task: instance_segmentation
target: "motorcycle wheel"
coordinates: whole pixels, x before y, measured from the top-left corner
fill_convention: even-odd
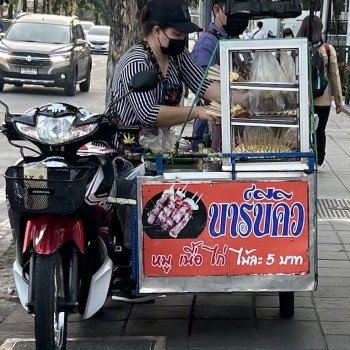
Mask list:
[[[61,255],[57,252],[51,255],[37,255],[35,264],[34,297],[35,327],[36,350],[66,350],[67,334],[67,319],[68,315],[67,311],[60,311],[59,306],[65,299],[65,294],[64,279]]]

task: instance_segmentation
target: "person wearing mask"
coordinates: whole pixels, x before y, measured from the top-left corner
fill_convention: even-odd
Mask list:
[[[325,133],[332,103],[332,96],[333,94],[337,114],[341,113],[342,97],[342,91],[337,61],[337,55],[333,46],[329,44],[325,45],[322,38],[322,31],[323,25],[321,20],[318,16],[314,16],[312,27],[313,28],[312,43],[314,47],[318,48],[322,55],[325,69],[324,74],[330,80],[322,96],[314,99],[314,112],[318,115],[319,121],[316,131],[317,155],[318,171],[321,171],[325,167],[326,143],[326,133]],[[309,37],[309,30],[310,20],[308,15],[302,22],[300,29],[297,35],[299,37]]]
[[[182,0],[150,0],[143,9],[140,16],[145,36],[142,42],[134,46],[122,56],[115,69],[111,90],[108,94],[107,106],[112,104],[128,90],[128,84],[133,76],[140,71],[151,70],[155,71],[159,78],[158,86],[154,91],[146,92],[134,92],[114,105],[113,114],[120,124],[125,126],[136,125],[141,128],[168,127],[182,124],[189,115],[190,107],[179,107],[183,91],[183,84],[189,87],[191,91],[196,92],[201,85],[200,96],[210,100],[220,98],[220,85],[205,78],[201,87],[204,71],[193,59],[186,48],[186,34],[203,30],[192,22],[186,2]],[[188,119],[200,118],[215,121],[216,117],[206,114],[201,106],[196,106]]]
[[[249,19],[244,14],[226,15],[224,10],[227,0],[212,0],[212,9],[214,20],[210,25],[207,32],[201,34],[194,47],[191,54],[196,63],[202,67],[205,70],[210,62],[212,56],[217,47],[217,49],[211,62],[211,65],[220,65],[220,53],[217,44],[220,39],[226,39],[233,38],[238,39],[247,27]],[[197,139],[192,142],[192,150],[196,152],[198,149],[198,144],[202,142],[203,135],[208,133],[208,122],[200,118],[195,120],[193,130],[193,136]],[[234,65],[239,65],[241,58],[238,56],[233,59]],[[243,57],[243,59],[251,59],[250,55],[249,57]]]
[[[252,39],[265,39],[267,38],[267,34],[263,28],[263,23],[264,22],[260,21],[257,23],[257,27],[252,33]]]
[[[192,22],[186,1],[181,0],[150,0],[141,11],[140,20],[144,30],[144,39],[126,52],[121,58],[115,69],[111,90],[107,92],[107,110],[111,111],[112,117],[120,127],[136,127],[139,131],[147,129],[153,130],[164,129],[184,123],[189,115],[189,120],[199,118],[215,122],[219,118],[207,114],[202,106],[195,106],[191,111],[191,107],[179,107],[183,92],[183,85],[187,86],[194,92],[200,89],[199,95],[207,100],[220,99],[220,85],[205,78],[203,69],[193,59],[185,47],[187,34],[203,30]],[[117,102],[116,101],[128,91],[128,85],[134,75],[139,72],[153,70],[158,76],[159,80],[158,85],[153,91],[145,92],[132,92],[126,97]],[[133,286],[126,291],[127,295],[122,294],[114,295],[115,299],[134,302],[148,301],[143,298],[136,298],[133,293]],[[124,232],[124,245],[129,250],[131,243],[130,232]],[[115,137],[118,144],[122,143],[123,134],[118,131]],[[126,218],[120,218],[121,222]]]

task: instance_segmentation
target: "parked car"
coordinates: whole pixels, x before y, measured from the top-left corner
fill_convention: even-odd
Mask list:
[[[66,96],[74,96],[76,92],[76,84],[80,85],[80,91],[85,92],[89,91],[92,65],[91,50],[84,33],[78,17],[74,16],[68,17],[64,16],[41,14],[33,14],[25,13],[16,18],[6,33],[5,37],[0,42],[0,91],[4,89],[4,84],[12,84],[19,87],[25,84],[40,85],[51,87],[59,87],[64,88]]]
[[[87,34],[90,29],[94,26],[94,22],[90,21],[80,21],[80,23],[84,31],[85,35]]]
[[[109,49],[110,33],[110,26],[94,25],[89,31],[87,35],[87,40],[89,41],[92,52],[103,52],[108,53]]]

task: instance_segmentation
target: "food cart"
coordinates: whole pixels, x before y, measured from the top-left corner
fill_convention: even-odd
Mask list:
[[[317,258],[315,157],[311,146],[313,123],[310,115],[308,77],[308,39],[290,39],[252,40],[220,40],[221,72],[221,121],[222,153],[213,155],[175,155],[169,160],[158,154],[155,164],[148,165],[157,171],[156,176],[139,177],[137,186],[138,206],[132,220],[133,254],[133,272],[138,292],[150,294],[187,293],[278,292],[280,297],[280,313],[282,317],[291,317],[294,312],[294,292],[315,290],[317,283]],[[270,64],[282,66],[282,55],[293,60],[294,77],[278,73],[275,82],[264,72],[257,73],[259,60],[275,60]],[[236,56],[249,53],[253,57],[250,80],[237,79],[240,73],[233,61]],[[235,94],[244,91],[249,94],[250,103],[249,116],[242,107],[243,113],[236,113]],[[274,66],[264,67],[268,73],[275,71]]]

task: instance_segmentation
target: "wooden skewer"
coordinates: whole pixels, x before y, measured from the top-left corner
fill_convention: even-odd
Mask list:
[[[193,196],[191,199],[193,200],[197,195],[198,194],[198,190]]]
[[[198,204],[198,203],[203,195],[203,192],[198,198],[195,203]]]
[[[218,103],[214,101],[212,101],[210,105],[210,106],[214,106],[212,107],[217,108],[221,110],[221,104]]]

